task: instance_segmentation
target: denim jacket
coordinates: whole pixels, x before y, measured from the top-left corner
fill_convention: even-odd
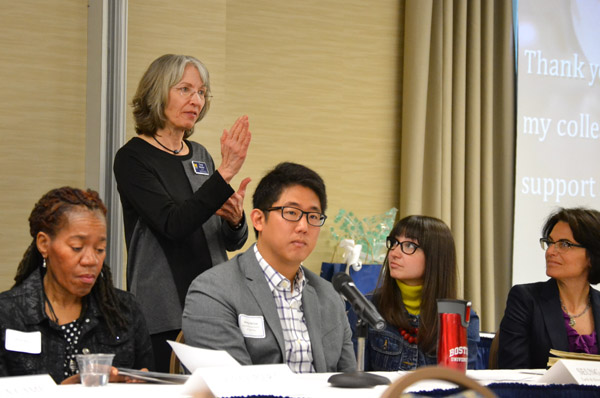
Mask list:
[[[419,367],[437,364],[437,353],[424,353],[415,343],[411,344],[402,337],[398,329],[387,324],[385,329],[378,331],[369,326],[368,333],[365,343],[364,364],[364,371],[380,371],[413,370]],[[471,311],[470,322],[467,331],[467,339],[469,356],[468,361],[468,369],[475,369],[477,360],[477,348],[479,340],[479,318],[476,312]],[[351,309],[348,315],[352,329],[355,351],[357,344],[357,333],[356,328],[357,316]],[[419,316],[409,315],[413,329],[419,326]]]
[[[49,373],[58,384],[64,379],[64,360],[66,344],[59,326],[50,320],[45,314],[41,272],[34,271],[21,285],[0,294],[0,376],[31,375]],[[79,351],[86,349],[91,353],[114,353],[113,366],[139,369],[145,367],[150,368],[154,366],[152,348],[147,328],[139,307],[130,293],[116,289],[117,296],[130,309],[123,314],[128,322],[128,327],[123,330],[117,330],[116,337],[111,334],[95,301],[91,296],[86,313],[81,316],[81,336],[79,346]],[[41,332],[41,353],[31,353],[8,350],[6,348],[6,329],[22,332]]]

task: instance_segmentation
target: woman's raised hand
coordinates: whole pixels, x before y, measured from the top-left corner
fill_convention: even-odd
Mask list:
[[[245,160],[251,139],[251,133],[249,130],[249,123],[248,116],[245,115],[238,118],[229,131],[224,129],[221,139],[221,149],[222,161],[217,170],[228,184],[234,176],[239,172]]]

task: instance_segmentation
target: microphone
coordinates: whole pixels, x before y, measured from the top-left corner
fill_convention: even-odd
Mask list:
[[[385,328],[385,322],[375,307],[358,289],[349,275],[343,272],[337,272],[332,278],[332,283],[335,290],[339,293],[349,302],[359,318],[368,323],[373,328],[377,330],[381,330]]]
[[[358,290],[350,276],[343,272],[338,272],[333,276],[332,281],[335,290],[339,293],[350,303],[360,320],[357,324],[357,367],[356,371],[346,373],[334,374],[327,380],[333,387],[352,388],[364,388],[391,384],[391,381],[386,377],[370,373],[364,372],[364,361],[365,341],[367,334],[367,324],[375,329],[380,330],[385,328],[385,322],[372,303]]]

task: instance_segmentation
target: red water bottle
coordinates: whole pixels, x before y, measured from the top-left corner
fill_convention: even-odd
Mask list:
[[[467,329],[469,323],[471,302],[462,300],[448,299],[437,299],[438,315],[438,342],[437,351],[438,365],[466,372],[468,362]]]

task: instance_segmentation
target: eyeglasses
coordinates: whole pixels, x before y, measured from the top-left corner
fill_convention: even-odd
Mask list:
[[[207,96],[206,92],[207,91],[203,88],[197,91],[194,91],[191,87],[185,86],[181,87],[174,87],[174,89],[178,91],[183,98],[187,99],[191,98],[194,94],[196,94],[202,99],[210,98],[213,96]]]
[[[547,238],[542,238],[539,240],[541,248],[545,251],[549,249],[553,245],[555,245],[555,249],[559,252],[564,252],[568,250],[573,247],[584,248],[584,246],[570,242],[566,240],[560,240],[555,242]]]
[[[386,237],[386,247],[390,250],[392,250],[399,246],[401,250],[404,254],[411,255],[415,253],[420,246],[414,242],[408,241],[403,241],[401,242],[396,239],[391,237]]]
[[[266,209],[266,211],[272,211],[279,210],[281,211],[281,215],[285,220],[297,222],[301,219],[303,215],[306,215],[307,220],[308,224],[313,226],[320,227],[324,224],[327,217],[326,215],[318,212],[306,212],[300,209],[294,207],[286,206],[279,206]]]

